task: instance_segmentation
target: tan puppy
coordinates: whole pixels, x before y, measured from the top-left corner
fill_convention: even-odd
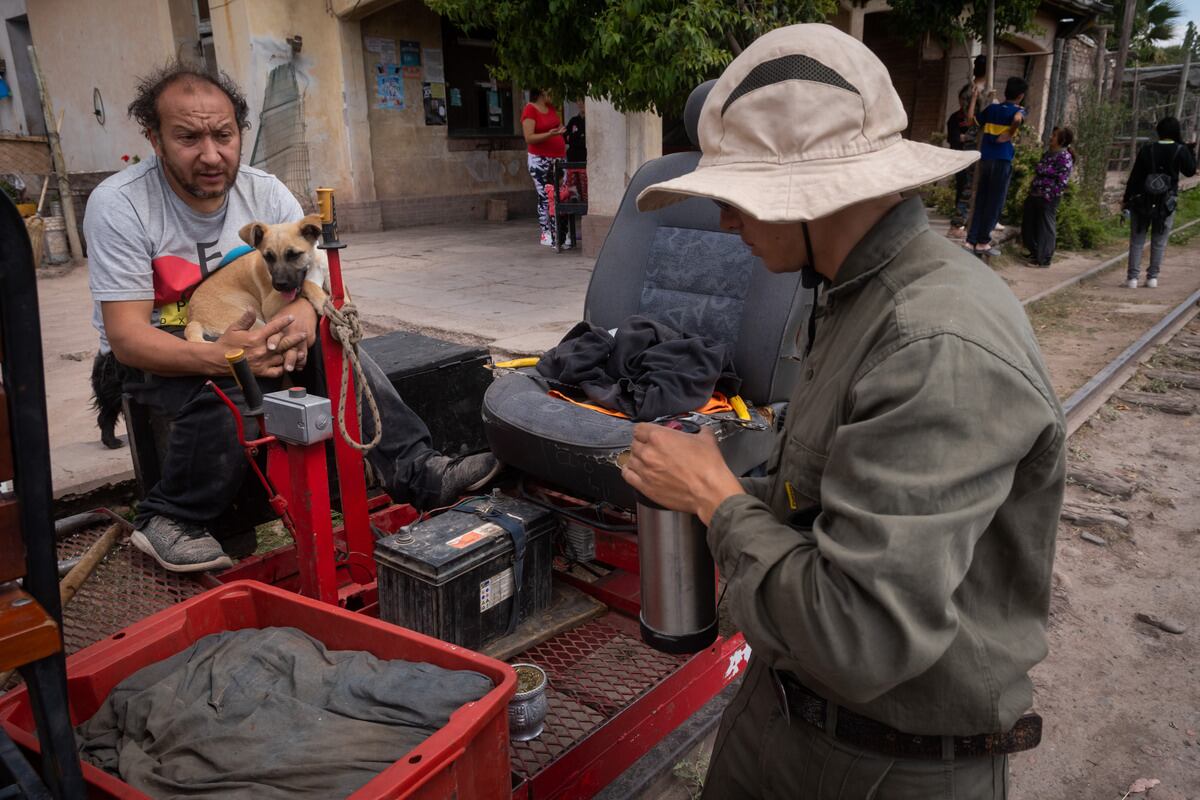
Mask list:
[[[325,252],[314,247],[321,235],[321,218],[310,214],[297,222],[270,225],[254,221],[239,230],[240,237],[255,249],[215,272],[198,285],[188,303],[189,322],[185,329],[185,338],[190,341],[204,341],[206,333],[212,340],[220,336],[250,308],[259,315],[254,327],[261,326],[299,295],[309,300],[321,316],[327,294],[328,264]]]

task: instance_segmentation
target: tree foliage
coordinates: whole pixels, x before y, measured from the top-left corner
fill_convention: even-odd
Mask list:
[[[607,98],[621,111],[657,110],[661,113],[677,113],[695,85],[715,76],[752,40],[775,27],[801,22],[823,21],[838,9],[836,0],[531,0],[426,0],[427,5],[468,32],[489,32],[495,39],[498,63],[492,74],[517,86],[549,88],[560,98],[589,97]]]
[[[1134,21],[1130,45],[1131,58],[1141,64],[1157,63],[1162,59],[1160,53],[1163,43],[1175,37],[1177,25],[1183,15],[1183,10],[1175,0],[1133,0],[1137,5],[1134,15]],[[1114,25],[1114,29],[1119,36],[1125,12],[1125,0],[1114,0],[1112,12],[1106,17],[1107,22]]]
[[[896,31],[914,42],[927,33],[946,43],[961,42],[970,37],[986,41],[987,27],[987,3],[967,0],[891,0],[891,19]],[[1007,30],[1023,31],[1029,29],[1041,0],[995,0],[995,35],[997,39]]]

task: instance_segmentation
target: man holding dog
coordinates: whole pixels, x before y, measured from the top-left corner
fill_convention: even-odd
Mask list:
[[[187,322],[186,298],[203,278],[249,250],[237,234],[248,222],[293,223],[305,215],[296,199],[276,177],[240,164],[242,135],[249,126],[246,99],[225,75],[216,78],[177,62],[142,80],[128,112],[143,128],[155,155],[106,179],[92,192],[83,225],[89,246],[89,274],[102,353],[111,349],[122,364],[145,372],[144,381],[125,385],[138,401],[172,421],[161,477],[139,506],[133,543],[168,569],[181,572],[225,568],[233,564],[212,525],[232,504],[248,471],[228,410],[203,383],[211,377],[244,408],[240,391],[229,375],[225,352],[243,348],[254,372],[271,390],[282,376],[305,369],[317,332],[317,311],[302,297],[290,303],[263,327],[253,328],[255,313],[251,310],[214,342],[188,342],[176,335]],[[367,456],[393,498],[427,508],[442,505],[486,483],[500,468],[493,455],[483,454],[453,460],[432,450],[426,425],[406,406],[377,365],[359,353],[383,419],[383,438]],[[364,418],[365,435],[374,433],[369,415]]]
[[[711,434],[691,435],[640,424],[624,475],[633,487],[665,507],[694,513],[708,526],[707,539],[726,585],[729,613],[754,650],[743,684],[723,716],[704,789],[707,798],[778,797],[980,800],[1007,796],[1007,754],[1035,746],[1040,736],[1028,671],[1043,658],[1054,544],[1065,475],[1065,423],[1026,316],[1006,285],[961,249],[930,231],[920,198],[903,199],[901,193],[965,169],[978,155],[902,140],[907,118],[884,65],[862,43],[827,25],[801,25],[776,30],[758,39],[730,64],[707,98],[698,124],[703,156],[694,172],[644,189],[637,202],[646,211],[689,197],[711,197],[720,207],[722,228],[738,234],[771,272],[802,271],[807,286],[824,294],[805,340],[807,355],[765,477],[738,480],[726,467]]]

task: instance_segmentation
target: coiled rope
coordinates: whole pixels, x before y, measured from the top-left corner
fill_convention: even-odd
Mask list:
[[[358,345],[364,336],[356,307],[352,302],[346,301],[340,310],[334,307],[331,299],[327,297],[324,305],[323,314],[329,321],[329,327],[332,337],[342,345],[342,374],[337,417],[339,429],[344,440],[348,445],[364,453],[369,452],[380,442],[382,433],[381,416],[375,399],[367,381],[359,359]],[[374,421],[374,435],[369,442],[355,441],[346,428],[345,419],[345,408],[350,365],[354,367],[357,406],[360,418],[360,435],[362,428],[361,423],[362,403],[364,396]]]

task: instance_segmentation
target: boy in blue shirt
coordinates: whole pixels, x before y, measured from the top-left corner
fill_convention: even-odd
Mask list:
[[[1015,76],[1008,79],[1005,90],[1005,103],[990,104],[976,116],[975,110],[978,99],[978,89],[973,93],[966,117],[974,119],[979,126],[982,138],[975,208],[966,242],[969,249],[976,254],[999,255],[999,251],[991,247],[991,234],[998,221],[1005,202],[1011,174],[1014,149],[1012,140],[1024,120],[1026,110],[1020,106],[1028,87],[1024,79]]]

